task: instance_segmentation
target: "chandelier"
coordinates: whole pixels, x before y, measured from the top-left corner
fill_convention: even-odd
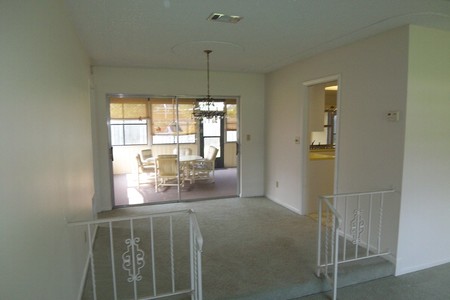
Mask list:
[[[209,67],[209,56],[212,50],[204,50],[204,53],[206,53],[207,59],[207,94],[205,98],[198,99],[193,109],[192,117],[196,120],[200,120],[207,119],[216,121],[225,117],[225,112],[222,107],[220,110],[216,102],[221,100],[214,99],[210,96]]]

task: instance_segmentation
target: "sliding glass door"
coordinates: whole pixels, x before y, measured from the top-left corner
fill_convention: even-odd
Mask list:
[[[225,100],[219,104],[225,109],[230,108],[230,117],[216,121],[206,120],[197,121],[192,116],[196,98],[121,96],[110,96],[110,115],[108,126],[110,133],[112,175],[114,202],[115,207],[143,204],[176,202],[176,201],[238,196],[237,164],[236,137],[236,101]],[[219,149],[212,170],[200,170],[203,161],[211,145]],[[162,157],[167,164],[173,164],[169,157],[175,157],[176,165],[176,174],[163,174]]]

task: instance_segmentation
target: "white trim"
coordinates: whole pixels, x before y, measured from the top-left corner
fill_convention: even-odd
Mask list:
[[[302,162],[302,166],[300,171],[301,175],[301,183],[302,189],[300,197],[300,205],[302,213],[305,214],[307,213],[305,208],[309,197],[309,175],[308,177],[309,169],[309,145],[310,141],[308,140],[309,132],[309,111],[310,107],[309,102],[309,91],[307,85],[304,91],[303,112],[303,121],[302,128],[303,126],[301,142],[302,150],[302,157],[300,158]]]
[[[304,215],[306,214],[305,210],[306,202],[309,196],[309,145],[310,141],[308,140],[309,132],[309,94],[308,87],[315,85],[333,81],[337,81],[338,88],[337,95],[337,109],[338,113],[337,120],[337,126],[336,130],[337,136],[335,150],[334,173],[334,181],[333,194],[338,194],[338,190],[339,150],[339,145],[341,110],[341,95],[342,85],[341,74],[336,74],[318,78],[303,82],[302,85],[306,87],[304,91],[303,116],[303,122],[302,139],[303,151],[301,176],[302,178],[301,209]]]
[[[388,255],[382,257],[392,263],[394,266],[395,268],[397,265],[397,260],[393,252],[389,253]],[[395,271],[394,272],[395,274]]]
[[[302,215],[303,215],[300,210],[294,207],[284,203],[271,199],[267,197],[267,199],[268,199],[273,202],[297,214]]]
[[[340,81],[340,74],[334,74],[336,75],[331,75],[307,81],[303,82],[303,85],[306,86],[310,86],[314,85],[328,82],[333,81]]]
[[[430,263],[418,265],[412,267],[400,268],[396,264],[395,276],[398,276],[418,271],[424,270],[430,268],[436,267],[445,264],[450,263],[450,259],[447,259],[443,260],[437,261]],[[396,260],[399,261],[401,261],[401,259]]]

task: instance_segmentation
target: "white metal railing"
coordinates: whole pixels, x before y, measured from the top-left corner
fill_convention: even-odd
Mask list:
[[[84,284],[84,298],[96,299],[136,299],[143,300],[158,299],[177,295],[190,294],[192,300],[202,300],[202,271],[201,258],[203,243],[203,238],[193,209],[163,213],[158,213],[142,216],[112,218],[81,222],[69,223],[70,226],[87,226],[88,262],[86,278]]]
[[[393,193],[395,190],[341,194],[319,196],[318,229],[317,264],[316,276],[323,276],[332,284],[333,300],[337,299],[338,271],[338,266],[343,263],[375,257],[389,254],[389,251],[382,250],[383,216],[383,209],[386,194]]]

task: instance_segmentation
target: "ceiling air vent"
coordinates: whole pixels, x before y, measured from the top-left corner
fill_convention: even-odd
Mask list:
[[[216,22],[230,23],[234,23],[233,24],[238,22],[243,18],[239,16],[233,16],[220,13],[212,13],[208,18],[208,20]]]

